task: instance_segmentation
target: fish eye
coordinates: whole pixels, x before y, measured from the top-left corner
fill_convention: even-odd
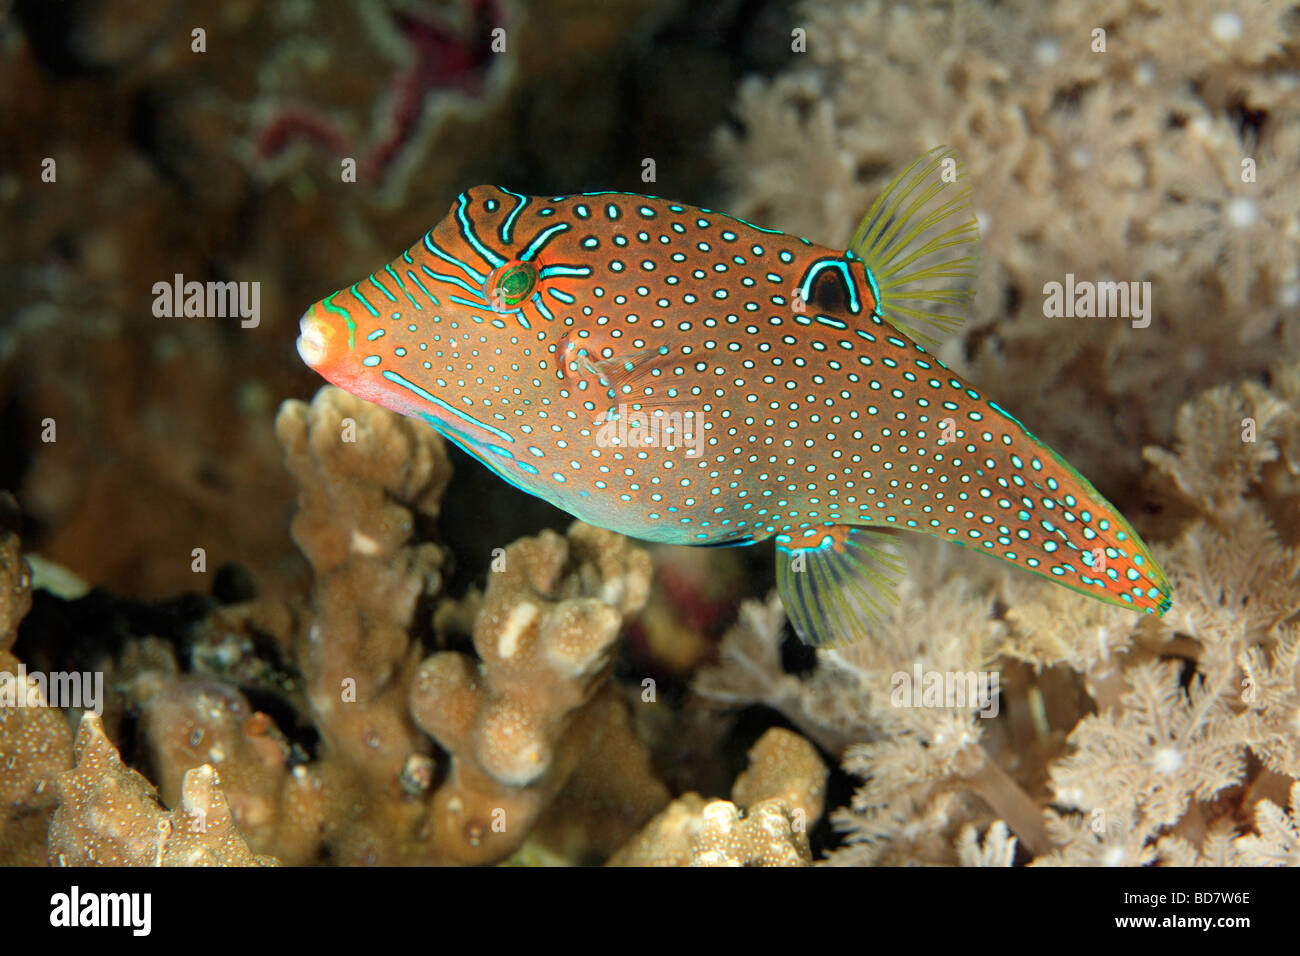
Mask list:
[[[500,312],[512,310],[532,293],[536,285],[537,273],[532,264],[519,261],[506,262],[494,270],[488,277],[484,285],[486,297],[494,310]]]
[[[844,277],[838,270],[826,269],[820,272],[814,280],[807,304],[816,310],[836,314],[841,314],[848,310],[849,294]]]

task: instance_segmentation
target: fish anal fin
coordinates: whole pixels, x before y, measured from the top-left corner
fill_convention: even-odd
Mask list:
[[[896,590],[906,571],[896,533],[888,530],[844,525],[803,528],[777,537],[777,584],[790,622],[803,643],[816,647],[844,645],[866,638],[888,617],[897,601]]]

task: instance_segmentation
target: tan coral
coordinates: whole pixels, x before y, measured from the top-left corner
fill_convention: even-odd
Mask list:
[[[827,771],[814,747],[801,737],[783,729],[773,727],[750,749],[750,766],[735,782],[731,800],[709,800],[693,792],[676,799],[608,862],[613,866],[803,866],[812,863],[807,831],[820,818]]]
[[[801,813],[811,826],[820,818],[824,807],[827,770],[815,747],[801,736],[782,728],[772,728],[765,733],[749,751],[749,767],[737,777],[732,787],[732,798],[739,806],[752,807],[765,800],[777,800],[797,813]]]
[[[19,660],[10,653],[0,651],[0,692],[7,698],[12,690],[16,707],[0,705],[0,865],[32,865],[45,862],[45,833],[57,802],[56,780],[59,774],[72,766],[72,735],[65,715],[61,710],[49,707],[36,685],[29,680],[18,686]]]
[[[435,545],[414,540],[416,516],[436,517],[450,470],[442,442],[433,430],[369,404],[336,388],[324,387],[309,406],[293,401],[284,403],[277,418],[277,433],[285,449],[286,463],[301,487],[300,508],[292,523],[293,537],[316,571],[315,619],[297,652],[318,724],[329,746],[396,794],[401,765],[423,745],[405,710],[406,689],[418,657],[409,635],[417,600],[440,587],[441,550]]]
[[[653,820],[640,834],[609,861],[610,866],[803,866],[812,864],[806,835],[789,809],[778,801],[765,801],[743,815],[733,802],[722,800],[709,801],[695,793],[689,793],[676,800]]]
[[[284,850],[282,828],[292,828],[294,822],[282,820],[286,802],[284,791],[290,785],[289,746],[268,715],[254,711],[244,696],[235,688],[208,678],[160,676],[151,681],[137,680],[135,698],[144,743],[150,756],[151,770],[165,805],[174,806],[182,801],[191,770],[208,765],[220,771],[223,790],[236,825],[257,851]]]
[[[547,804],[553,799],[598,735],[597,728],[609,702],[595,693],[608,678],[623,616],[639,609],[649,591],[649,556],[614,533],[575,523],[565,538],[550,531],[511,544],[490,579],[473,634],[479,662],[457,652],[436,653],[421,665],[411,692],[411,711],[418,723],[452,755],[448,782],[434,794],[430,814],[436,844],[458,862],[499,860],[516,851]]]
[[[58,774],[72,766],[72,735],[63,711],[48,706],[38,685],[30,680],[19,682],[20,662],[8,649],[16,642],[18,625],[31,606],[31,575],[17,533],[0,527],[0,696],[13,702],[15,706],[0,705],[0,865],[34,865],[44,862],[45,834],[58,797],[54,784]],[[0,513],[7,524],[17,525],[17,506],[12,496],[0,492]]]
[[[212,766],[204,765],[186,773],[179,803],[170,813],[160,804],[155,790],[144,777],[124,765],[118,753],[104,733],[100,719],[90,712],[84,714],[76,737],[76,766],[58,776],[59,803],[49,829],[49,860],[52,865],[69,866],[89,865],[116,866],[275,865],[274,858],[254,855],[236,827]]]
[[[656,775],[647,748],[637,736],[629,710],[612,684],[606,684],[593,699],[592,742],[560,792],[546,809],[530,837],[530,844],[545,847],[569,862],[601,862],[629,841],[641,826],[669,803],[670,793]]]
[[[23,557],[18,535],[7,528],[0,528],[0,651],[10,650],[17,638],[17,628],[31,606],[31,573]],[[0,513],[13,516],[12,520],[5,523],[17,525],[16,502],[7,492],[0,492]]]

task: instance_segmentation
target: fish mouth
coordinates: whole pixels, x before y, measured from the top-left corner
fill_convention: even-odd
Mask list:
[[[297,350],[304,363],[313,369],[317,368],[325,362],[328,352],[328,337],[327,330],[321,321],[315,314],[315,306],[300,318],[300,334],[297,340]]]

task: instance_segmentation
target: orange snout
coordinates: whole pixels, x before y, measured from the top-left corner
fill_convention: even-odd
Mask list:
[[[319,302],[310,307],[300,320],[300,334],[297,340],[297,347],[300,357],[310,367],[324,375],[326,369],[337,364],[349,350],[348,337],[349,332],[342,318],[325,311]]]

